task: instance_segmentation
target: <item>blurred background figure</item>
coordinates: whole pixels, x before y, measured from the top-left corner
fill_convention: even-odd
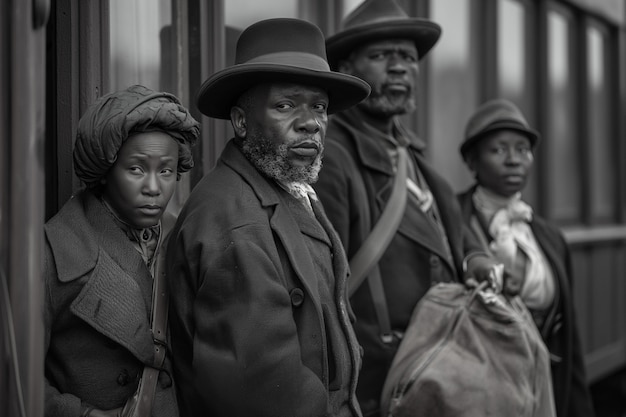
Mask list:
[[[511,296],[519,295],[528,307],[551,354],[553,385],[558,416],[592,417],[594,413],[586,381],[584,364],[573,305],[572,288],[572,268],[569,248],[559,229],[534,213],[532,208],[520,198],[534,162],[534,153],[540,137],[539,133],[530,127],[522,113],[512,102],[501,98],[483,103],[469,119],[460,152],[465,162],[474,175],[475,183],[470,189],[459,195],[464,217],[486,250],[490,251],[505,267],[504,293]]]
[[[365,415],[377,415],[383,384],[415,306],[434,282],[462,282],[464,274],[485,278],[494,264],[462,222],[459,206],[452,188],[425,156],[426,143],[402,120],[402,116],[411,114],[416,108],[418,100],[418,76],[423,60],[441,37],[441,26],[429,20],[409,17],[394,0],[367,0],[344,19],[340,31],[326,40],[330,66],[341,72],[361,78],[371,84],[372,92],[368,98],[354,107],[333,116],[329,123],[323,169],[315,187],[332,223],[339,233],[351,263],[351,283],[359,282],[358,270],[365,270],[360,276],[367,276],[367,282],[353,288],[352,306],[357,318],[355,329],[364,351],[363,365],[357,389],[357,394]],[[395,227],[382,227],[390,233],[384,238],[374,235],[375,225],[387,218],[388,208],[397,212]],[[370,261],[375,255],[357,256],[361,248],[370,246],[366,242],[375,242],[380,260],[368,270],[359,259]],[[396,181],[400,184],[400,195],[394,192]]]

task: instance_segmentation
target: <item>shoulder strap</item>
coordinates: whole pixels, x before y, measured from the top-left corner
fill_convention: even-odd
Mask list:
[[[350,262],[351,276],[349,282],[349,296],[353,295],[354,293],[363,282],[368,274],[377,263],[393,237],[397,230],[405,210],[407,188],[406,183],[407,173],[408,153],[405,147],[398,147],[398,165],[390,198],[381,216],[372,230],[355,255],[351,258]]]
[[[166,357],[167,341],[167,323],[169,303],[169,294],[166,279],[165,256],[157,253],[155,263],[151,315],[151,327],[154,343],[154,362],[152,366],[144,366],[138,390],[135,394],[129,410],[125,410],[121,415],[126,416],[151,416],[158,378]],[[162,240],[159,252],[165,250],[169,233],[172,227],[172,222],[164,216],[162,220]]]
[[[351,274],[348,291],[350,296],[357,290],[367,276],[381,336],[382,342],[387,344],[393,341],[392,330],[380,271],[377,264],[383,253],[388,246],[399,225],[406,207],[406,198],[407,188],[406,184],[408,156],[406,148],[398,147],[398,165],[390,198],[381,216],[368,236],[357,252],[350,261]]]
[[[377,264],[398,228],[405,210],[407,195],[407,175],[408,153],[406,147],[398,147],[398,157],[396,173],[390,198],[378,221],[364,242],[349,262],[351,273],[348,283],[348,295],[352,296],[367,278],[379,326],[380,336],[384,344],[391,343],[393,339],[391,325],[380,270]],[[352,132],[352,128],[340,118],[336,118],[337,125],[348,133]]]

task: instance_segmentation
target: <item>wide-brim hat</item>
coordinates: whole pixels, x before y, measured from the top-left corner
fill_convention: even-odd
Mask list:
[[[257,84],[272,82],[297,83],[316,86],[326,90],[329,96],[328,114],[344,110],[360,102],[369,95],[370,87],[366,82],[356,77],[332,71],[327,61],[323,32],[315,25],[299,19],[277,18],[260,21],[250,26],[242,32],[237,42],[235,64],[214,74],[202,84],[196,98],[198,109],[205,115],[221,119],[229,119],[231,109],[241,94]]]
[[[513,103],[504,99],[493,99],[482,104],[470,118],[466,126],[465,134],[465,138],[460,147],[460,152],[463,158],[466,159],[467,154],[472,147],[489,133],[499,130],[507,129],[517,131],[526,135],[530,141],[532,147],[534,148],[540,139],[540,135],[535,129],[531,128],[519,108]]]
[[[326,43],[327,47],[328,60],[332,69],[337,69],[340,60],[347,58],[352,51],[365,43],[377,40],[390,39],[408,39],[414,41],[418,54],[418,59],[422,59],[437,42],[441,34],[441,27],[436,23],[426,19],[409,17],[403,9],[393,0],[366,0],[342,20],[340,31],[327,39]]]

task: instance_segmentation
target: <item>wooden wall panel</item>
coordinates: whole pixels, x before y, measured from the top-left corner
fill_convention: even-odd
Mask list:
[[[573,246],[574,282],[574,298],[581,339],[586,355],[587,372],[589,380],[593,382],[626,365],[626,307],[624,301],[626,297],[626,284],[624,278],[626,271],[626,247],[622,241],[582,243]]]

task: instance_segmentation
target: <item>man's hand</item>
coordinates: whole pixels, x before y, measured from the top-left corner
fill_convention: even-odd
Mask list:
[[[472,287],[485,280],[489,281],[492,288],[498,293],[502,290],[503,280],[503,274],[504,266],[485,254],[476,254],[468,258],[465,263],[464,274],[464,278],[467,285]]]

